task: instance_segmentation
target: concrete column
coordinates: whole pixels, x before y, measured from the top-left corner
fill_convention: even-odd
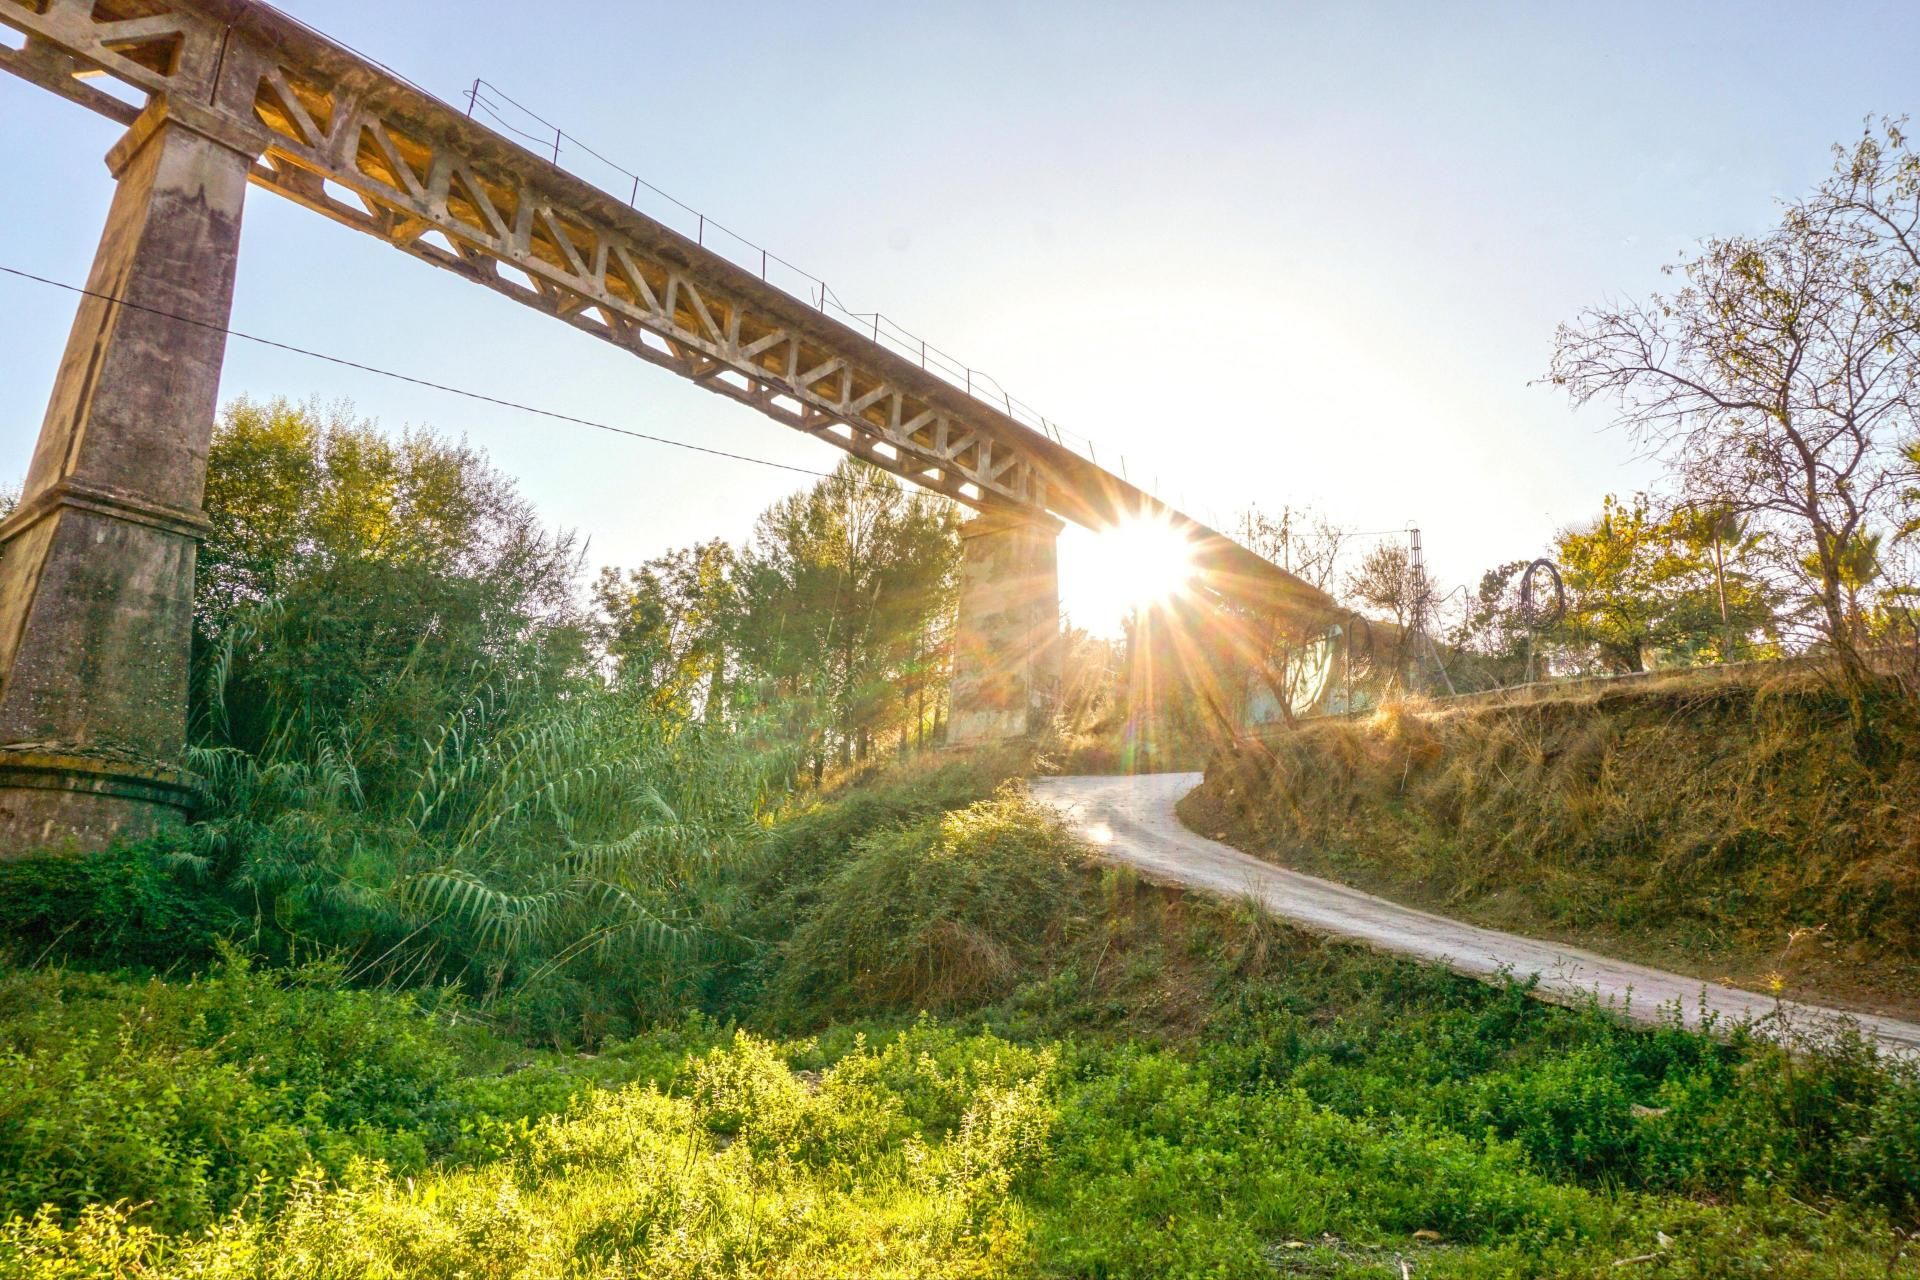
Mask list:
[[[156,99],[106,158],[118,185],[87,287],[132,305],[82,298],[17,510],[0,525],[0,858],[40,847],[98,848],[118,835],[138,836],[181,816],[192,793],[179,767],[184,747],[195,556],[206,526],[202,503],[249,168],[259,149],[247,138],[228,137],[206,112]]]
[[[967,746],[1029,736],[1043,729],[1058,697],[1062,662],[1056,541],[1062,525],[1049,517],[995,511],[975,517],[962,528],[963,557],[948,735],[948,745]]]

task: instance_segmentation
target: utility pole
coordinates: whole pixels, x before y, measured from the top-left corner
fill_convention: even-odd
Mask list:
[[[1424,636],[1425,582],[1422,536],[1418,526],[1409,524],[1408,588],[1410,593],[1409,610],[1410,634],[1404,638],[1404,647],[1409,659],[1408,672],[1408,692],[1418,694],[1415,677],[1418,671],[1418,644]]]
[[[1424,645],[1429,658],[1440,675],[1449,696],[1456,692],[1450,677],[1426,626],[1427,585],[1421,532],[1417,525],[1410,525],[1409,576],[1413,597],[1411,609],[1412,627],[1411,645]],[[1408,687],[1413,691],[1411,679]]]

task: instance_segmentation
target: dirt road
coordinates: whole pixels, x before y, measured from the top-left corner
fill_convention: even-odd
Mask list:
[[[1708,1012],[1729,1023],[1752,1019],[1764,1033],[1794,1041],[1815,1040],[1850,1020],[1892,1052],[1920,1058],[1920,1024],[1799,1004],[1605,957],[1560,944],[1493,931],[1396,904],[1343,885],[1281,868],[1188,830],[1175,815],[1175,803],[1201,781],[1198,773],[1109,777],[1036,778],[1030,783],[1034,797],[1059,809],[1077,831],[1111,861],[1133,866],[1147,878],[1230,897],[1250,897],[1276,915],[1312,931],[1357,941],[1374,949],[1444,964],[1462,974],[1488,979],[1506,971],[1521,977],[1539,974],[1537,993],[1544,999],[1573,1004],[1594,995],[1632,1021],[1649,1023],[1664,1019],[1677,1004],[1689,1026],[1698,1026]]]

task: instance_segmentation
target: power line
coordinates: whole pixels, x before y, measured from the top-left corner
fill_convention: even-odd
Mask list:
[[[835,473],[702,445],[535,406],[326,353],[143,304],[0,263],[0,273],[246,341],[269,348],[514,411],[640,440],[713,456],[822,479],[832,478]],[[898,492],[898,484],[859,481],[864,487]],[[1405,533],[1405,529],[1378,532],[1383,533]],[[1365,533],[1348,536],[1371,536]]]
[[[290,353],[511,410],[708,455],[820,478],[829,478],[833,473],[692,443],[546,409],[321,352],[160,309],[0,264],[0,272],[5,274]],[[868,484],[876,489],[893,486]]]

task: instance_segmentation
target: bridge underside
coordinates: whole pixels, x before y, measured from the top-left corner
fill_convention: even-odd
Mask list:
[[[20,510],[0,527],[0,853],[65,839],[89,846],[182,811],[191,789],[178,768],[185,732],[187,632],[205,475],[246,184],[257,185],[551,316],[984,514],[969,538],[970,587],[963,593],[954,723],[961,741],[1032,732],[1055,670],[1059,624],[1051,542],[1062,518],[1100,529],[1130,517],[1156,517],[1189,534],[1197,569],[1219,595],[1304,611],[1330,609],[1321,593],[942,377],[775,287],[758,273],[682,236],[276,11],[251,0],[0,0],[0,24],[25,34],[23,48],[0,43],[0,67],[131,127],[110,159],[119,192],[56,384]],[[94,86],[102,74],[147,95],[143,111]]]

